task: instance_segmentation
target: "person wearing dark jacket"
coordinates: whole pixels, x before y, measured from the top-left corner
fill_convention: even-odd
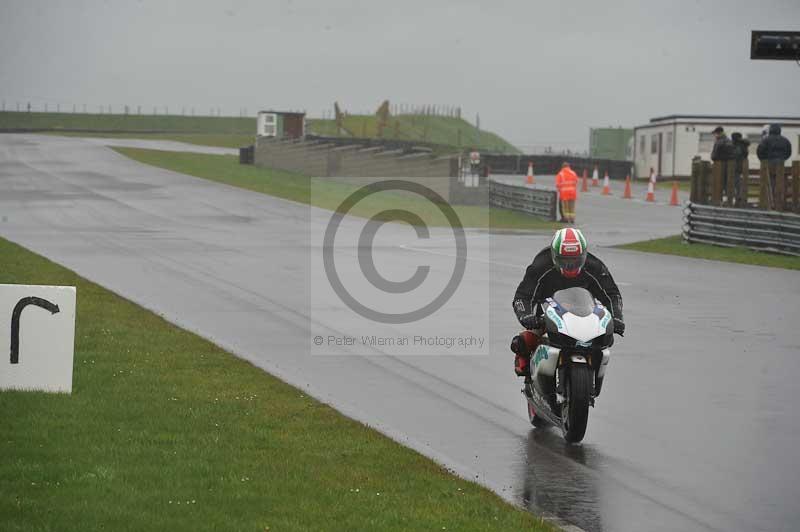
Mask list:
[[[757,148],[757,155],[760,161],[767,161],[769,165],[770,189],[770,197],[775,199],[775,188],[776,176],[775,167],[779,165],[784,165],[786,160],[791,157],[791,145],[789,140],[785,137],[781,135],[781,127],[777,124],[770,125],[768,135],[764,137]],[[774,202],[770,200],[771,205]]]
[[[743,199],[746,201],[746,195],[741,198],[740,190],[743,177],[744,177],[746,182],[747,176],[743,176],[743,161],[749,156],[749,147],[750,143],[748,139],[742,137],[742,133],[735,132],[730,135],[734,150],[735,172],[735,186],[736,204],[739,205]],[[745,190],[743,194],[747,194]]]
[[[757,149],[757,155],[760,160],[765,160],[771,163],[779,163],[784,164],[785,161],[791,157],[791,145],[789,140],[781,134],[781,127],[777,124],[770,125],[768,135],[762,139]]]
[[[515,354],[515,371],[518,376],[530,376],[530,354],[538,346],[540,333],[537,329],[542,313],[540,304],[557,291],[573,287],[584,287],[607,308],[612,312],[614,332],[620,335],[624,334],[623,308],[621,294],[606,265],[598,258],[587,251],[586,241],[579,229],[567,228],[556,231],[551,245],[541,250],[526,269],[525,274],[515,293],[512,305],[519,322],[526,330],[512,339],[511,349]]]
[[[722,192],[724,196],[728,196],[727,185],[727,179],[723,176],[727,176],[727,165],[735,159],[734,147],[721,126],[719,126],[712,131],[715,140],[711,155],[711,160],[715,162],[722,162]]]
[[[712,131],[712,133],[715,139],[711,154],[711,161],[726,161],[735,159],[733,145],[721,126],[719,126]]]

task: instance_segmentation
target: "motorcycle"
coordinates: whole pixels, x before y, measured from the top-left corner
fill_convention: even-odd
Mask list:
[[[530,422],[535,428],[550,425],[560,426],[565,440],[571,443],[581,442],[585,434],[590,406],[594,406],[595,398],[599,396],[608,363],[610,359],[610,348],[613,344],[613,321],[611,313],[584,288],[574,287],[557,292],[541,304],[543,314],[535,328],[547,332],[531,356],[531,375],[526,378],[522,392],[526,397]]]

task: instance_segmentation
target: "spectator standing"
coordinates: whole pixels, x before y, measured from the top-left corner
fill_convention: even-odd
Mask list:
[[[760,161],[768,161],[771,197],[775,199],[775,190],[777,170],[777,166],[783,166],[786,160],[791,157],[791,145],[789,140],[781,134],[781,128],[779,124],[770,124],[768,135],[763,137],[757,149],[757,155]]]
[[[715,139],[711,155],[711,160],[715,162],[720,161],[722,168],[722,188],[723,194],[727,196],[731,191],[727,191],[727,179],[724,177],[727,176],[727,165],[735,159],[733,145],[720,125],[711,132]]]
[[[746,184],[748,176],[743,176],[743,161],[749,156],[749,147],[750,143],[748,139],[744,138],[740,132],[735,132],[730,135],[734,150],[735,172],[735,191],[732,192],[736,198],[736,205],[738,206],[747,201],[746,188],[745,191],[741,191],[742,180],[744,179]]]

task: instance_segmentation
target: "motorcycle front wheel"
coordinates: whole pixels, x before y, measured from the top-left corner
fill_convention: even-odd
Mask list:
[[[562,432],[566,441],[572,443],[580,442],[584,438],[588,420],[588,415],[591,398],[592,376],[588,365],[579,363],[571,365],[565,384],[565,400],[562,406]]]

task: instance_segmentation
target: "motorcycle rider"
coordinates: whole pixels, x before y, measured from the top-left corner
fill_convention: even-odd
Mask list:
[[[537,329],[542,312],[539,304],[543,302],[557,291],[573,287],[584,287],[612,313],[614,332],[622,336],[625,330],[622,311],[623,307],[621,294],[608,269],[602,261],[587,251],[587,242],[581,231],[575,228],[564,228],[556,232],[549,246],[541,250],[527,268],[525,274],[514,295],[513,308],[520,323],[526,330],[512,339],[511,349],[515,354],[515,371],[518,376],[530,377],[530,356],[539,344],[542,331]],[[600,382],[596,388],[599,393]]]

